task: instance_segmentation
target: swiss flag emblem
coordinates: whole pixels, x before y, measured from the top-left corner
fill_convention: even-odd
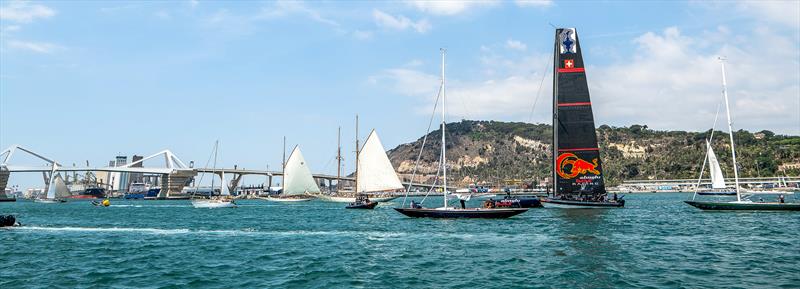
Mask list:
[[[574,60],[572,59],[568,59],[564,60],[564,68],[574,68]]]

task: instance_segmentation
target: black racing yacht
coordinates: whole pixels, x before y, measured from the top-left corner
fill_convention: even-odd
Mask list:
[[[546,208],[620,208],[624,206],[625,201],[615,197],[609,200],[604,184],[603,171],[593,117],[592,104],[590,98],[582,54],[575,28],[557,28],[555,34],[553,84],[553,173],[554,197],[542,199],[542,205]]]

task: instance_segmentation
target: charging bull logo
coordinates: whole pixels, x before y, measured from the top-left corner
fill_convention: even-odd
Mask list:
[[[562,153],[557,160],[557,174],[565,179],[571,179],[577,177],[578,175],[590,173],[599,176],[600,172],[597,168],[598,164],[598,160],[596,157],[591,163],[578,157],[572,153]]]

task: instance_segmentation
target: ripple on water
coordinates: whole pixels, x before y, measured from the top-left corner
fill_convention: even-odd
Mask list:
[[[234,210],[202,210],[192,208],[188,201],[117,201],[109,208],[96,208],[80,201],[50,207],[34,203],[0,204],[0,210],[14,212],[27,226],[0,230],[0,268],[0,288],[64,286],[69,287],[244,287],[296,287],[381,288],[412,287],[430,288],[455,287],[501,288],[520,287],[540,288],[653,287],[800,288],[797,266],[800,262],[800,250],[794,250],[800,237],[800,215],[791,213],[705,213],[683,204],[684,194],[628,195],[629,208],[618,210],[588,210],[574,211],[535,209],[509,220],[438,220],[405,218],[384,204],[372,211],[343,210],[342,204],[312,201],[301,205],[287,205],[245,200]]]

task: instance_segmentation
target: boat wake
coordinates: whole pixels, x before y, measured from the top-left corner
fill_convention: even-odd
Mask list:
[[[407,236],[411,233],[405,232],[363,231],[315,231],[303,230],[281,231],[259,231],[251,228],[247,228],[236,230],[195,230],[183,228],[170,229],[156,228],[90,227],[53,227],[31,226],[23,226],[21,227],[15,227],[3,228],[8,230],[50,233],[73,233],[77,234],[90,233],[125,234],[173,235],[197,235],[220,236],[266,236],[289,237],[318,236],[342,236],[365,237],[371,240],[379,240],[389,238],[397,238]],[[414,235],[429,238],[455,238],[464,240],[483,239],[491,239],[508,238],[509,236],[494,234],[438,233],[414,233]]]

